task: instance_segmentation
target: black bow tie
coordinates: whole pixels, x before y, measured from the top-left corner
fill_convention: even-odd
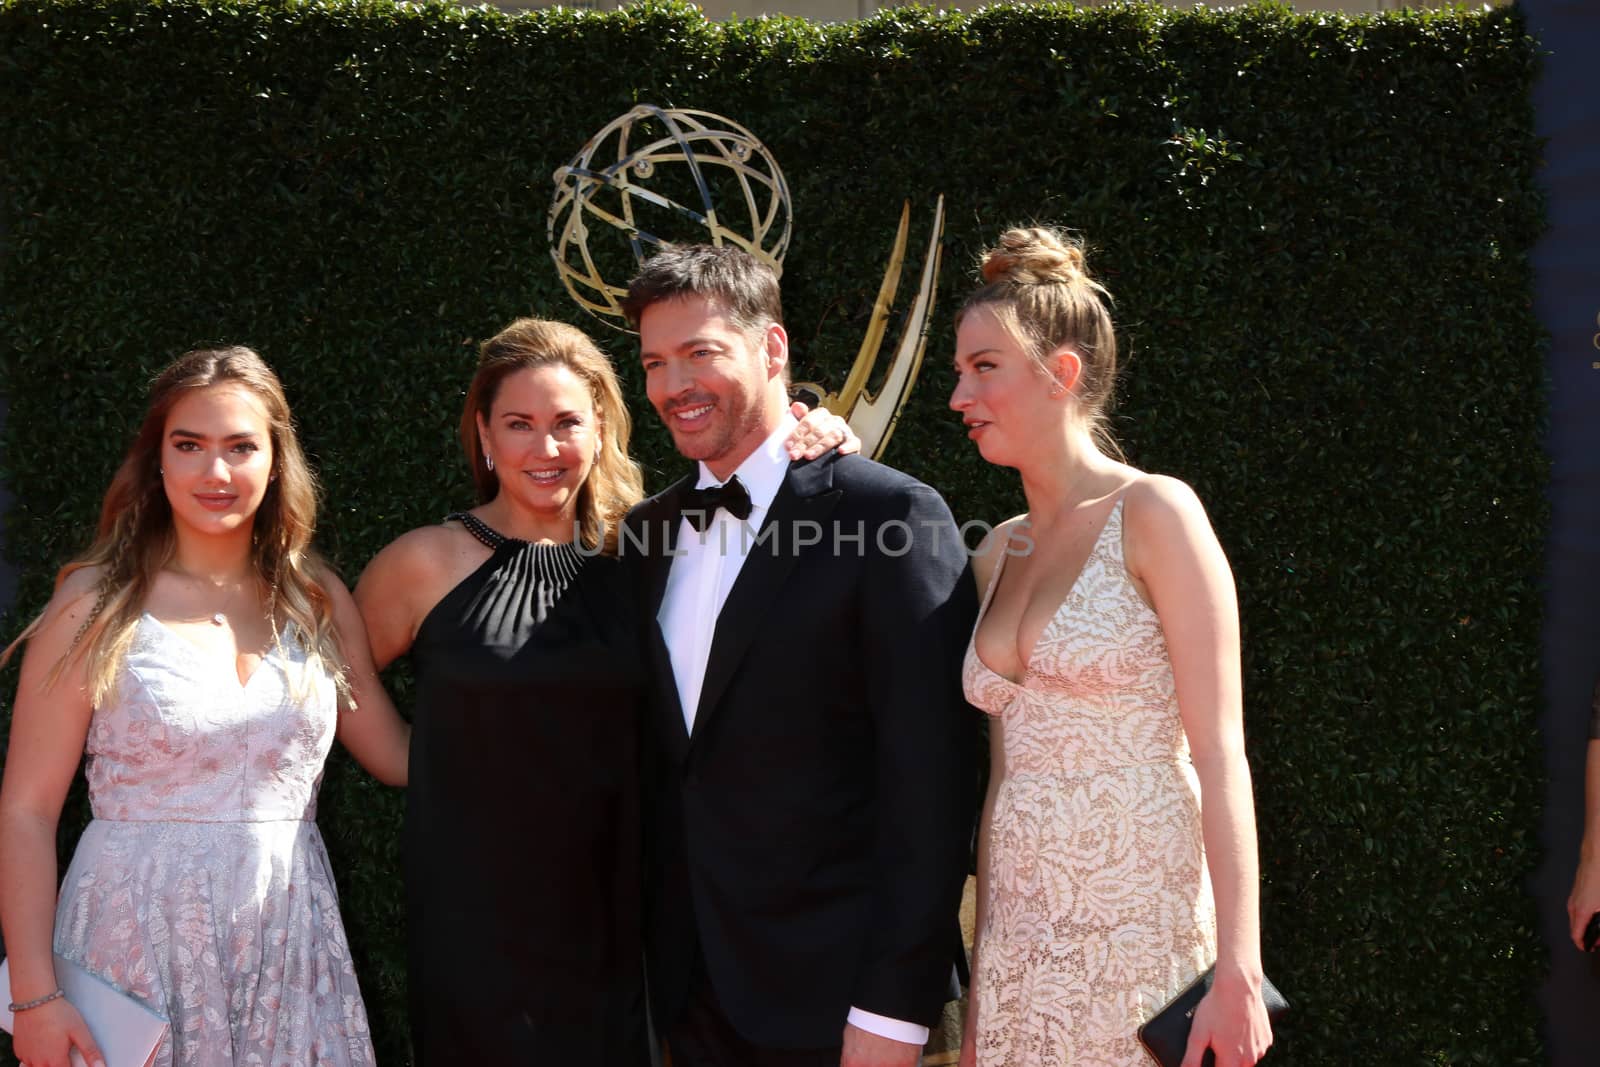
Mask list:
[[[749,518],[752,508],[752,502],[747,489],[735,475],[724,485],[686,490],[683,494],[682,514],[698,532],[705,532],[719,507],[737,519],[742,520]]]

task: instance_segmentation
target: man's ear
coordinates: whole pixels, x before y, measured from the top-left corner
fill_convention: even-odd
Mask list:
[[[769,379],[785,376],[788,364],[789,351],[786,331],[781,324],[773,323],[766,327],[762,340],[767,372]]]

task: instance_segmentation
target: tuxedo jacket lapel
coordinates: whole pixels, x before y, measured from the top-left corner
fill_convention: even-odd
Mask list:
[[[627,545],[628,550],[643,551],[646,562],[646,603],[652,612],[658,611],[664,594],[680,530],[683,493],[694,486],[696,476],[692,474],[681,479],[652,499],[641,517],[640,545]]]
[[[822,531],[841,494],[833,488],[830,463],[792,463],[758,533],[776,538],[753,545],[719,614],[715,627],[690,743],[704,735],[743,656],[773,613],[785,610],[776,595],[799,560],[794,543],[796,530],[814,523],[822,542],[804,551],[828,551],[832,547]]]
[[[643,605],[648,615],[646,628],[650,671],[657,692],[656,705],[667,722],[663,731],[675,758],[681,760],[687,752],[689,736],[676,684],[671,658],[658,617],[673,560],[681,524],[682,492],[695,484],[696,476],[691,474],[655,497],[641,515],[639,547],[628,546],[645,554]]]

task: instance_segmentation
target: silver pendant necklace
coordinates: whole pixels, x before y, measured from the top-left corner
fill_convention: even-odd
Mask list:
[[[240,585],[236,583],[230,589],[225,585],[186,571],[174,563],[169,563],[167,569],[179,575],[194,585],[208,589],[213,593],[220,593],[226,588],[226,592],[220,610],[215,611],[209,615],[209,622],[218,628],[226,626],[228,621],[226,611],[239,591]]]

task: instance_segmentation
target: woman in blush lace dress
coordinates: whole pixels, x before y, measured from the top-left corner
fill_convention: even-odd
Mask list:
[[[1197,1067],[1208,1045],[1219,1067],[1249,1067],[1272,1041],[1261,993],[1256,842],[1249,772],[1244,753],[1237,611],[1230,570],[1198,499],[1182,482],[1141,472],[1111,457],[1102,415],[1115,375],[1115,341],[1105,290],[1087,276],[1081,246],[1053,230],[1009,230],[983,260],[983,285],[957,318],[956,388],[951,399],[986,461],[1019,470],[1029,512],[996,528],[974,561],[985,596],[963,671],[969,699],[990,715],[992,772],[980,830],[978,934],[961,1064],[988,1067],[1146,1067],[1136,1029],[1215,961],[1217,979],[1195,1013],[1186,1067]]]
[[[17,1004],[13,1048],[28,1067],[67,1067],[72,1046],[93,1063],[100,1058],[76,1008],[59,996],[52,952],[96,974],[170,1019],[170,1032],[155,1056],[156,1067],[367,1065],[375,1059],[326,854],[313,819],[322,769],[335,733],[381,781],[404,784],[409,733],[378,684],[354,599],[311,551],[316,491],[277,378],[252,350],[227,348],[187,353],[155,379],[145,420],[104,498],[97,539],[87,553],[63,569],[52,601],[28,630],[0,799],[0,908]],[[55,838],[64,799],[84,750],[93,813],[57,895]]]

